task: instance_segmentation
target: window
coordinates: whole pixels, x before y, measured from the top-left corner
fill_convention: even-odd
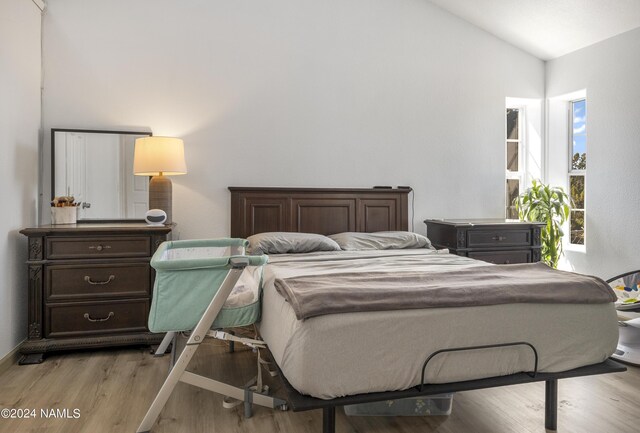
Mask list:
[[[570,132],[569,149],[570,153],[569,164],[569,185],[570,195],[573,203],[569,219],[570,229],[570,244],[585,245],[585,191],[587,160],[586,144],[587,138],[586,132],[587,114],[586,99],[570,101],[570,117],[569,128]]]
[[[506,218],[511,219],[518,219],[518,213],[513,201],[518,197],[522,183],[524,170],[523,164],[524,158],[523,145],[524,137],[523,124],[524,110],[521,108],[507,108],[506,111]]]

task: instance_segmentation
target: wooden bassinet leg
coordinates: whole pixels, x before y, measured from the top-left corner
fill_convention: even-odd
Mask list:
[[[166,353],[167,349],[173,340],[174,336],[175,336],[175,332],[167,332],[161,343],[154,354],[154,356],[159,357],[157,356],[162,356]]]
[[[187,346],[178,359],[174,367],[170,372],[168,376],[149,409],[137,431],[138,433],[149,432],[165,405],[176,385],[180,380],[186,368],[199,346],[199,344]]]
[[[233,267],[226,276],[219,289],[196,326],[188,340],[184,349],[178,358],[144,418],[137,431],[139,433],[145,433],[150,431],[178,382],[184,380],[185,376],[190,374],[186,369],[196,351],[204,340],[214,321],[241,275],[246,265],[241,263],[237,265],[232,263]]]

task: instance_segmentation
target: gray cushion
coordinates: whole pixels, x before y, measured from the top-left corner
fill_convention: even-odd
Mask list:
[[[249,254],[274,254],[297,253],[306,253],[318,251],[336,251],[340,250],[339,245],[334,241],[323,235],[307,233],[285,232],[266,232],[251,236],[247,239],[250,243],[248,250]]]

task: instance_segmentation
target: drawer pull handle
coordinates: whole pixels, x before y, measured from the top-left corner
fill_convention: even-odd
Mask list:
[[[492,238],[492,240],[497,241],[503,241],[507,239],[505,236],[501,236],[497,235]]]
[[[104,249],[111,249],[111,246],[107,245],[100,245],[94,246],[96,245],[92,245],[88,247],[90,248],[88,249],[94,249],[100,252],[101,251]]]
[[[100,318],[94,319],[87,313],[84,314],[84,318],[91,322],[103,322],[107,321],[111,318],[114,317],[114,312],[109,312],[106,318]]]
[[[115,279],[115,276],[114,275],[110,275],[107,280],[101,281],[93,281],[90,276],[86,275],[88,276],[84,276],[84,281],[92,285],[103,285],[107,284],[111,282]]]

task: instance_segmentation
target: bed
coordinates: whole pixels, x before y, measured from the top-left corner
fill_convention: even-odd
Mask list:
[[[363,275],[387,267],[401,272],[428,266],[433,273],[449,267],[474,270],[489,266],[475,260],[427,250],[392,250],[386,252],[370,251],[313,253],[278,256],[270,256],[271,262],[265,269],[260,333],[268,345],[275,361],[298,392],[322,399],[331,399],[355,394],[409,389],[421,383],[422,364],[431,354],[443,348],[464,347],[526,341],[535,347],[539,355],[538,372],[558,372],[605,361],[615,350],[618,330],[614,312],[609,304],[547,304],[529,303],[477,306],[461,298],[458,307],[405,309],[327,314],[299,320],[290,303],[275,288],[274,279],[312,274],[317,280],[319,272],[332,272],[331,268],[347,267],[351,271],[357,269]],[[430,383],[444,383],[506,375],[533,370],[534,356],[529,347],[523,345],[477,352],[473,354],[454,352],[437,357],[425,372],[424,380]],[[346,365],[358,365],[358,369],[350,374],[334,374]]]
[[[398,251],[332,252],[271,256],[264,276],[262,317],[260,331],[281,372],[292,410],[323,409],[323,432],[335,432],[335,408],[342,405],[424,395],[428,395],[538,381],[546,381],[545,427],[551,430],[557,429],[557,379],[570,377],[624,371],[624,367],[607,359],[615,349],[617,338],[616,312],[610,304],[515,304],[404,309],[319,315],[302,320],[275,285],[276,279],[299,275],[315,275],[333,267],[347,266],[351,270],[361,265],[363,274],[389,265],[399,269],[411,262],[470,269],[489,265],[470,259],[423,249]],[[343,232],[376,232],[408,229],[408,190],[370,189],[230,188],[232,195],[232,236],[245,238],[260,232],[308,232],[326,235]]]

